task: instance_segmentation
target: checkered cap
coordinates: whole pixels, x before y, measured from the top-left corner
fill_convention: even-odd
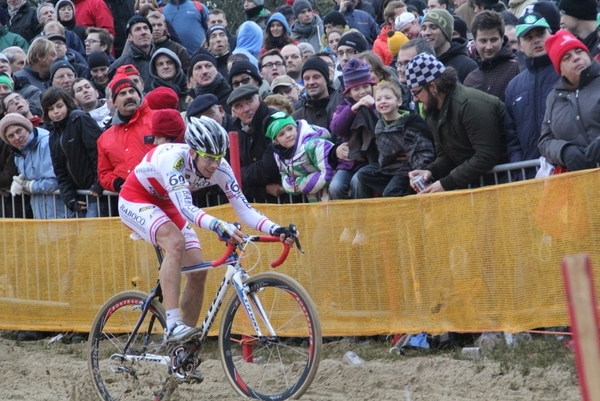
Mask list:
[[[433,55],[426,53],[421,53],[414,57],[407,65],[406,70],[407,85],[410,90],[416,87],[423,86],[440,76],[445,70],[445,66]]]

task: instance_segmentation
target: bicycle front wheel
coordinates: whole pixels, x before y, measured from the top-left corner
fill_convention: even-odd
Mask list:
[[[321,329],[317,311],[309,295],[298,282],[287,276],[275,272],[260,274],[250,278],[245,283],[249,289],[249,298],[253,313],[262,333],[262,338],[259,338],[238,296],[234,294],[225,308],[221,323],[219,342],[220,355],[222,364],[229,381],[238,393],[247,397],[263,400],[275,400],[296,399],[303,395],[312,382],[316,374],[320,360],[322,347]],[[253,362],[250,363],[247,358],[248,348],[251,348]],[[261,304],[266,316],[261,316],[257,303]],[[271,325],[276,335],[272,336],[267,326],[267,322]]]
[[[171,376],[168,367],[168,348],[163,345],[163,335],[166,324],[164,307],[155,298],[137,332],[131,334],[141,315],[143,302],[147,299],[148,294],[138,291],[124,291],[110,298],[99,311],[92,325],[88,342],[88,366],[96,392],[104,401],[143,400],[160,400],[164,395],[163,389]],[[130,336],[131,340],[128,349],[124,348]]]

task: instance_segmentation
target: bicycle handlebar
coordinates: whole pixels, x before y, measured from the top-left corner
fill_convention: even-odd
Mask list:
[[[248,236],[248,242],[281,242],[283,246],[282,252],[278,259],[277,259],[271,263],[271,267],[275,268],[281,265],[286,259],[289,253],[291,247],[286,243],[281,241],[280,236],[269,236],[264,235],[260,236]],[[220,258],[213,261],[211,265],[215,267],[225,264],[227,260],[231,255],[237,245],[232,243],[228,243],[225,251]]]

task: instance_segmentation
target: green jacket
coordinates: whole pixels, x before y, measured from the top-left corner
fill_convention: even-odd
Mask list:
[[[24,38],[17,34],[8,31],[8,26],[0,26],[0,52],[7,48],[13,46],[17,46],[23,49],[26,54],[29,48],[29,44]]]
[[[466,188],[471,184],[475,184],[480,177],[496,165],[506,161],[506,139],[504,129],[504,120],[505,108],[503,102],[496,97],[472,88],[457,84],[455,89],[447,95],[442,106],[439,116],[428,116],[427,121],[434,138],[436,153],[436,159],[427,168],[432,174],[434,180],[439,180],[444,190],[462,189]]]

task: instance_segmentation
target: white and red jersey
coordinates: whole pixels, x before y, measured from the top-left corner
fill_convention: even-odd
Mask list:
[[[210,229],[210,224],[215,218],[193,204],[191,192],[214,185],[219,185],[224,192],[243,224],[259,231],[269,234],[272,228],[278,226],[251,206],[243,194],[231,168],[227,161],[223,159],[211,178],[207,179],[198,172],[195,166],[193,157],[190,153],[190,147],[186,144],[164,144],[158,146],[147,153],[141,162],[128,177],[120,193],[120,197],[132,203],[152,203],[161,205],[170,200],[179,212],[187,221],[205,229]]]

